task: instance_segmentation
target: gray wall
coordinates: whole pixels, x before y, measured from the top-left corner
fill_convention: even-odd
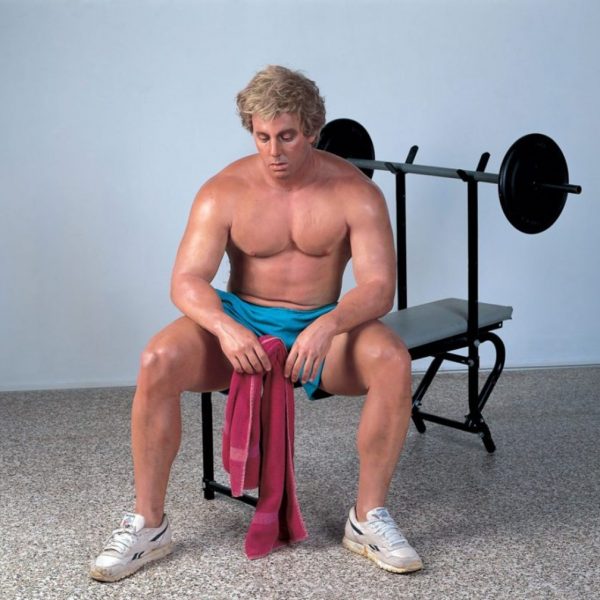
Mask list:
[[[402,160],[411,144],[419,144],[421,163],[473,169],[482,151],[492,152],[488,170],[497,171],[505,151],[516,138],[533,131],[545,132],[559,142],[570,164],[571,180],[584,186],[584,196],[572,197],[556,226],[537,237],[514,231],[503,218],[494,185],[480,186],[480,299],[515,306],[514,319],[502,331],[511,367],[599,363],[598,274],[599,177],[598,173],[600,4],[591,0],[403,1],[392,0],[196,1],[65,1],[0,0],[0,389],[126,384],[134,382],[139,354],[150,335],[178,315],[168,298],[170,270],[193,196],[203,181],[232,160],[253,151],[250,136],[241,129],[234,108],[234,95],[260,67],[274,62],[306,70],[327,98],[329,119],[346,116],[360,120],[372,134],[378,159]],[[456,181],[415,177],[409,178],[409,303],[466,295],[466,206],[464,185]],[[375,178],[392,201],[393,177],[378,173]],[[228,265],[223,265],[215,284],[225,286]]]

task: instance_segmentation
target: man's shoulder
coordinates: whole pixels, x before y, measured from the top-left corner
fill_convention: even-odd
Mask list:
[[[362,186],[369,186],[374,183],[356,167],[347,160],[327,151],[317,150],[322,166],[322,170],[331,178],[341,182],[345,182],[351,185]]]
[[[318,151],[322,166],[323,179],[329,187],[337,192],[336,195],[343,195],[347,202],[353,199],[360,203],[368,202],[372,200],[381,200],[382,194],[378,186],[368,177],[356,167],[346,160],[340,157],[324,151]]]
[[[197,194],[196,199],[197,203],[218,202],[222,204],[238,196],[240,192],[247,188],[253,170],[252,166],[255,161],[253,155],[236,160],[204,182]]]
[[[210,178],[207,182],[211,187],[217,186],[221,186],[225,187],[242,185],[248,182],[248,178],[254,173],[256,162],[256,155],[249,155],[234,161]]]

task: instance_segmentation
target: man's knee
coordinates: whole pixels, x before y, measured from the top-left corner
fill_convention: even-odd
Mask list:
[[[182,352],[176,345],[164,341],[152,340],[142,353],[140,361],[140,380],[148,384],[157,384],[164,385],[175,379],[182,359]]]
[[[401,386],[405,387],[410,380],[411,370],[411,357],[404,343],[396,335],[389,335],[370,347],[368,353],[368,359],[365,365],[366,377],[370,386],[376,383],[387,384],[391,386]]]

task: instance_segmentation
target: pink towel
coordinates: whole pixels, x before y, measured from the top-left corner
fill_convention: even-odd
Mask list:
[[[302,541],[308,537],[297,500],[293,461],[294,447],[294,396],[292,383],[282,375],[287,354],[284,344],[280,339],[266,335],[259,338],[271,362],[272,368],[270,372],[253,375],[233,373],[225,413],[222,450],[224,468],[230,475],[231,487],[233,496],[241,496],[244,490],[259,487],[258,504],[245,540],[245,552],[250,559],[263,557],[284,544]]]

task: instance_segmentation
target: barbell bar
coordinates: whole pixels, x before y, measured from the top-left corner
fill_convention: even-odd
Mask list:
[[[337,119],[325,124],[317,147],[342,157],[361,169],[367,176],[372,177],[374,170],[381,170],[447,178],[462,179],[466,177],[478,182],[497,184],[501,206],[506,217],[513,226],[524,233],[539,233],[549,228],[559,217],[564,207],[568,194],[581,194],[581,186],[569,183],[566,159],[558,145],[548,136],[537,133],[528,134],[518,139],[509,149],[504,157],[498,174],[460,169],[376,160],[373,143],[366,129],[359,123],[350,119]],[[417,147],[413,147],[412,153],[416,153]]]

